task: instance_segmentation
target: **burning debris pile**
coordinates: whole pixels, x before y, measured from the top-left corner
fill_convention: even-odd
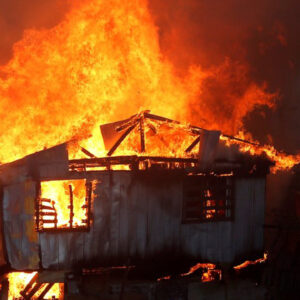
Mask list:
[[[47,299],[45,300],[52,299],[63,300],[64,293],[63,292],[63,284],[55,283],[57,284],[51,283],[41,283],[37,282],[38,275],[37,272],[30,273],[16,272],[8,273],[9,291],[8,296],[8,300],[12,300],[23,299],[25,300],[30,299],[38,300],[39,299]]]

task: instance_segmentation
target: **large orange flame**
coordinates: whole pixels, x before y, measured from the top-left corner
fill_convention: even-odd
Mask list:
[[[197,125],[208,128],[218,128],[225,132],[234,131],[241,127],[243,116],[257,104],[273,105],[274,95],[268,94],[265,86],[258,86],[248,79],[248,66],[234,63],[228,60],[213,70],[205,71],[199,66],[190,66],[190,70],[185,76],[176,74],[173,66],[162,54],[159,44],[158,31],[149,12],[146,0],[133,0],[129,1],[115,0],[108,1],[98,0],[72,1],[70,10],[63,21],[52,29],[38,30],[31,29],[24,32],[23,39],[14,46],[14,56],[8,64],[0,68],[0,103],[1,119],[0,162],[7,162],[74,137],[87,137],[92,132],[99,135],[99,123],[114,121],[125,117],[142,109],[149,108],[155,113],[179,120],[190,120]],[[209,96],[206,92],[209,87],[209,79],[215,77],[224,91],[229,86],[226,99],[230,99],[230,103],[224,103],[221,96],[218,103],[211,105]],[[232,89],[231,77],[239,78],[242,89]],[[195,102],[201,111],[193,111]]]
[[[17,272],[12,272],[8,274],[9,286],[9,291],[8,300],[21,299],[21,295],[20,292],[24,290],[26,286],[34,276],[36,272],[31,273]],[[43,299],[52,299],[54,295],[56,299],[63,299],[62,284],[57,283],[52,286],[52,287],[44,297]],[[37,299],[40,294],[41,294],[42,290],[36,293],[32,299]]]

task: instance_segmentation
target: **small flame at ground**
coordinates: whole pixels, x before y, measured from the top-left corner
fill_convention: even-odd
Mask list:
[[[248,260],[239,265],[235,266],[234,269],[237,270],[243,269],[250,265],[253,265],[265,262],[267,259],[268,258],[267,253],[264,253],[264,257],[262,258],[260,258],[254,261],[250,261]]]
[[[216,270],[216,265],[211,263],[197,263],[196,265],[192,266],[188,272],[186,273],[180,274],[181,277],[185,277],[190,275],[197,271],[197,270],[201,269],[205,272],[202,273],[201,281],[203,282],[207,282],[212,281],[217,279],[220,280],[222,279],[222,274],[221,270],[217,269]],[[157,279],[157,281],[168,280],[172,279],[171,278],[170,274],[169,276],[167,276]]]

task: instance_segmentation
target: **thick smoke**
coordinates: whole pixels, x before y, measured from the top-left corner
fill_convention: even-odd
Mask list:
[[[244,118],[244,126],[256,138],[265,143],[273,142],[277,148],[294,153],[300,151],[300,136],[299,132],[300,124],[300,76],[299,72],[300,54],[300,2],[296,0],[256,0],[252,1],[230,0],[222,1],[200,0],[182,0],[170,1],[151,0],[149,4],[152,13],[155,17],[160,36],[160,44],[163,52],[176,66],[179,73],[186,73],[191,65],[200,65],[206,70],[218,70],[218,76],[210,77],[204,85],[204,90],[200,96],[215,109],[217,115],[225,114],[229,118],[234,106],[240,103],[232,101],[232,95],[241,95],[245,92],[245,88],[249,83],[254,82],[259,85],[265,84],[268,92],[278,94],[276,106],[272,109],[265,106],[259,106]],[[201,106],[197,107],[197,102],[193,102],[191,110],[201,115]]]

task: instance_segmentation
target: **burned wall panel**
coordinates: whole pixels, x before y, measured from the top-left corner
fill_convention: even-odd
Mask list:
[[[261,178],[247,178],[243,179],[237,179],[235,186],[235,193],[236,197],[235,206],[235,225],[232,229],[232,243],[234,246],[234,252],[236,257],[232,258],[241,259],[248,254],[257,254],[263,251],[263,235],[264,213],[264,201],[263,201],[265,193],[265,180]]]
[[[235,186],[234,209],[235,213],[233,219],[229,221],[194,223],[182,223],[181,215],[182,211],[182,178],[167,177],[154,180],[150,177],[136,176],[129,172],[115,172],[114,174],[100,173],[96,176],[98,181],[94,192],[93,215],[93,221],[89,232],[82,232],[46,233],[40,234],[43,266],[46,267],[54,264],[56,268],[67,269],[81,264],[86,266],[126,264],[129,258],[133,261],[138,261],[146,259],[170,259],[176,255],[190,259],[196,259],[203,262],[210,262],[226,264],[232,264],[241,257],[245,259],[263,251],[262,229],[263,219],[264,179],[258,178],[252,178],[236,179]],[[58,251],[58,259],[52,255]],[[50,244],[46,239],[53,240]]]
[[[3,206],[3,224],[5,235],[5,244],[7,248],[7,252],[10,265],[14,268],[19,270],[30,269],[36,269],[39,267],[38,238],[35,228],[35,223],[34,219],[35,211],[36,187],[36,183],[32,181],[27,180],[22,183],[12,185],[4,187]]]

